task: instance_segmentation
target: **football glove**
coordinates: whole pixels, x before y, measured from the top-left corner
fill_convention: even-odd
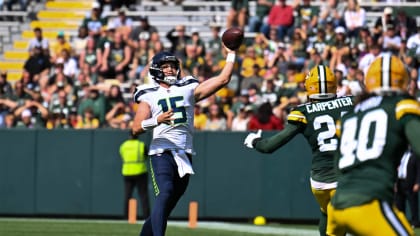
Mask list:
[[[261,129],[259,130],[255,133],[249,133],[247,137],[245,138],[244,145],[248,147],[249,148],[254,148],[253,142],[255,141],[253,140],[260,139],[261,137],[261,131],[262,133]]]

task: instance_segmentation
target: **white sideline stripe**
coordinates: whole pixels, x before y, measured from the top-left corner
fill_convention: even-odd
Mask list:
[[[218,229],[228,231],[244,232],[248,233],[263,234],[299,236],[314,236],[318,235],[318,230],[302,229],[295,229],[287,227],[275,226],[277,227],[265,226],[257,226],[241,224],[234,223],[214,222],[198,221],[197,228],[208,229]],[[72,223],[93,223],[104,224],[102,223],[111,224],[109,223],[118,224],[128,224],[126,220],[101,220],[67,219],[57,219],[35,218],[0,218],[0,222],[3,221],[14,221],[37,222],[49,222]],[[188,228],[188,221],[168,221],[168,226]],[[138,223],[143,223],[143,221],[138,221]]]
[[[200,220],[197,224],[197,228],[214,229],[219,229],[229,231],[243,232],[250,233],[261,234],[284,235],[312,236],[319,235],[318,230],[300,229],[296,229],[284,227],[256,226],[237,224],[232,223],[214,222],[200,222]],[[188,227],[188,222],[168,222],[168,225],[172,226],[181,227]]]

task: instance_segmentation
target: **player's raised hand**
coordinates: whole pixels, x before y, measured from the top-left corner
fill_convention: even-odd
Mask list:
[[[246,137],[244,141],[244,145],[249,148],[254,148],[253,143],[255,139],[257,139],[261,138],[261,134],[262,130],[261,129],[259,130],[255,133],[249,133],[247,137]]]

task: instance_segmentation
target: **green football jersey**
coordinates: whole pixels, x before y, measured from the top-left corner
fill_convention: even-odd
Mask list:
[[[353,105],[353,97],[342,97],[329,100],[303,104],[295,108],[288,116],[288,122],[299,126],[302,133],[307,140],[312,149],[313,157],[311,167],[311,179],[321,183],[332,183],[337,181],[337,171],[334,160],[336,151],[339,143],[336,133],[336,123],[341,117],[345,113],[352,109]]]
[[[339,151],[338,167],[340,174],[335,195],[332,200],[332,203],[335,208],[340,209],[367,203],[375,199],[392,203],[393,199],[393,188],[397,175],[397,169],[404,152],[408,147],[408,143],[405,135],[404,126],[411,119],[420,119],[420,108],[417,101],[405,95],[396,95],[394,96],[375,96],[368,98],[355,106],[352,111],[343,116],[341,126],[341,134]]]

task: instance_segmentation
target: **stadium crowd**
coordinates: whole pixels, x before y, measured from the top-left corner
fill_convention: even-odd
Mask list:
[[[306,95],[303,86],[306,74],[314,65],[323,64],[329,66],[334,72],[339,82],[337,93],[341,96],[360,93],[367,68],[374,59],[383,53],[391,53],[404,60],[410,73],[413,89],[419,84],[420,40],[420,25],[402,9],[386,7],[373,25],[368,27],[365,9],[355,0],[325,0],[319,8],[312,6],[309,0],[296,1],[290,5],[284,0],[262,0],[257,2],[254,14],[247,14],[246,25],[240,25],[247,32],[255,32],[255,37],[246,39],[238,53],[239,57],[232,82],[218,92],[195,106],[195,129],[200,130],[225,130],[240,131],[261,129],[266,130],[279,130],[283,128],[288,113],[292,107],[306,102]],[[112,18],[102,14],[102,4],[95,2],[90,13],[80,24],[77,37],[70,38],[62,32],[57,32],[56,43],[42,37],[42,28],[34,28],[34,37],[29,43],[30,56],[25,62],[21,80],[11,84],[7,81],[7,71],[0,72],[0,128],[6,128],[89,129],[103,127],[130,129],[136,105],[130,96],[138,84],[154,82],[148,78],[148,63],[155,54],[163,50],[169,50],[180,59],[184,73],[193,75],[202,81],[218,73],[225,63],[220,37],[224,27],[211,26],[212,37],[204,40],[197,31],[187,32],[185,25],[178,25],[165,34],[171,46],[166,48],[157,28],[147,17],[131,18],[126,14],[129,9],[117,5],[118,17]],[[226,21],[228,26],[243,24],[241,20],[237,21],[237,11],[231,10]]]

